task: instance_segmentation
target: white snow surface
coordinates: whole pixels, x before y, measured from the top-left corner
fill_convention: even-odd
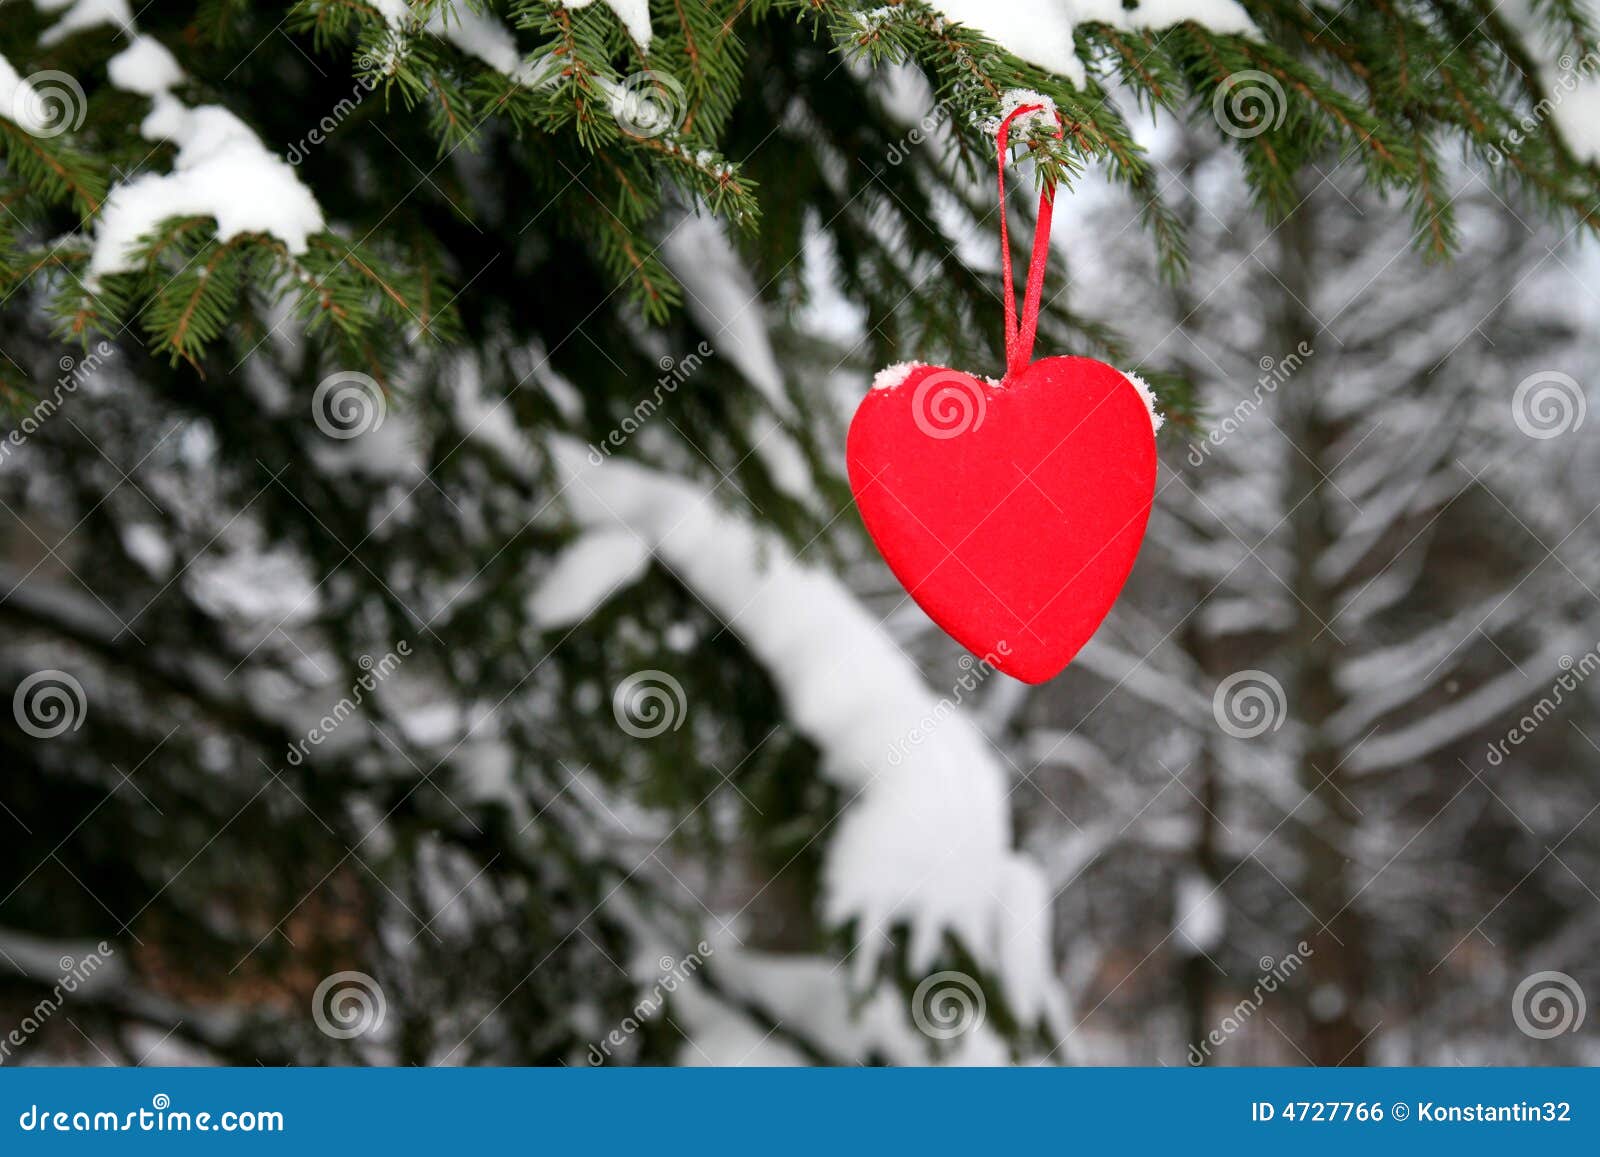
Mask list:
[[[49,126],[49,120],[44,111],[45,107],[35,89],[19,75],[4,56],[0,54],[0,114],[27,131],[35,133],[45,131]]]
[[[136,561],[153,577],[164,579],[170,574],[173,561],[172,546],[156,527],[142,523],[132,523],[125,526],[120,535],[124,549]]]
[[[1014,88],[1005,91],[1002,97],[999,114],[984,125],[989,136],[997,133],[1000,124],[1019,109],[1031,106],[1039,106],[1013,120],[1009,130],[1012,141],[1034,128],[1053,131],[1058,127],[1058,111],[1054,100],[1046,95],[1030,89]]]
[[[159,41],[149,35],[139,34],[132,38],[128,47],[108,61],[107,69],[110,80],[116,87],[153,98],[164,94],[182,81],[184,75],[175,58]]]
[[[1188,871],[1179,876],[1175,891],[1174,904],[1176,918],[1174,932],[1175,943],[1180,950],[1193,956],[1215,951],[1222,942],[1226,927],[1226,912],[1218,886],[1197,872]]]
[[[598,604],[641,577],[651,561],[650,548],[644,540],[629,529],[601,529],[584,534],[562,551],[530,602],[530,610],[535,621],[545,629],[569,626],[585,618]]]
[[[801,563],[780,539],[721,507],[700,485],[619,458],[593,463],[582,447],[564,437],[551,445],[570,513],[582,528],[636,535],[723,620],[767,669],[784,699],[787,718],[823,752],[824,772],[843,790],[845,803],[825,850],[825,915],[831,925],[858,922],[850,966],[858,989],[871,987],[891,926],[908,927],[911,968],[925,971],[936,962],[946,933],[955,935],[983,968],[1000,978],[1008,1002],[1019,1015],[1061,1025],[1065,1014],[1051,965],[1049,891],[1039,867],[1013,850],[1006,773],[970,718],[959,713],[944,720],[934,741],[908,745],[906,735],[934,713],[940,700],[855,596],[832,573]],[[595,606],[609,593],[599,581],[589,584]],[[568,618],[587,609],[574,600],[564,606]],[[888,757],[899,748],[905,753],[897,766]],[[563,588],[579,589],[569,574]]]
[[[1131,371],[1121,370],[1123,375],[1140,395],[1146,406],[1150,415],[1154,432],[1159,432],[1165,421],[1164,415],[1160,414],[1156,407],[1156,397],[1150,386],[1137,374]]]
[[[102,24],[111,24],[121,31],[132,34],[133,16],[127,0],[35,0],[35,6],[43,13],[63,12],[62,17],[39,37],[41,46],[48,47],[58,43],[75,33]]]
[[[488,15],[459,6],[446,17],[437,11],[423,24],[423,30],[454,45],[465,53],[478,59],[519,85],[535,88],[554,82],[561,77],[561,60],[551,53],[531,60],[524,56],[508,26]],[[650,40],[647,0],[605,0],[606,4],[617,14],[640,47],[647,48]],[[374,7],[384,18],[397,38],[403,38],[415,18],[405,0],[372,0]],[[597,78],[602,93],[610,100],[617,100],[624,87],[605,78]],[[561,0],[568,9],[585,7],[594,0]]]
[[[894,389],[903,384],[915,370],[928,364],[918,361],[905,361],[891,364],[878,371],[872,380],[871,389],[878,390]],[[1138,392],[1150,415],[1153,431],[1159,432],[1166,419],[1156,408],[1156,400],[1153,390],[1139,375],[1130,371],[1119,371]],[[988,384],[992,388],[1003,388],[1003,382],[977,375],[968,375]]]
[[[652,30],[649,13],[649,0],[603,0],[618,18],[632,39],[643,49],[648,49],[652,38]],[[594,0],[560,0],[567,9],[579,9],[588,7]]]
[[[1128,30],[1162,28],[1192,20],[1218,33],[1254,34],[1257,30],[1244,10],[1233,0],[1143,0],[1130,10],[1120,0],[938,0],[932,6],[945,16],[979,32],[1023,60],[1063,76],[1080,88],[1086,83],[1085,69],[1076,51],[1075,26],[1093,21]]]
[[[448,15],[435,11],[424,24],[425,31],[452,44],[464,53],[477,59],[521,85],[535,88],[558,73],[549,60],[529,61],[518,46],[513,33],[506,25],[459,2]],[[413,16],[406,0],[373,0],[373,5],[396,34],[403,33]]]
[[[218,240],[225,241],[245,233],[265,233],[280,239],[292,254],[304,253],[309,235],[326,227],[319,205],[289,164],[267,150],[255,133],[229,110],[216,105],[186,106],[170,92],[184,76],[169,51],[148,36],[133,34],[130,45],[107,63],[112,84],[151,98],[153,106],[140,128],[146,139],[171,141],[179,147],[172,173],[144,173],[112,188],[96,224],[88,281],[91,286],[105,274],[132,270],[137,243],[163,220],[177,216],[207,216],[216,219]]]
[[[871,389],[893,389],[904,383],[914,370],[926,364],[918,361],[903,361],[886,366],[875,374],[871,384]]]

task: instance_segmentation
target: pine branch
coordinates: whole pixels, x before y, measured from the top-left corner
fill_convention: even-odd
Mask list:
[[[72,203],[85,219],[98,211],[106,192],[106,180],[89,156],[67,145],[35,136],[6,117],[0,117],[0,153],[13,173],[47,204]]]

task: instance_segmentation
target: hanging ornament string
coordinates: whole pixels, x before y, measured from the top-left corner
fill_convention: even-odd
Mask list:
[[[846,448],[850,485],[866,529],[906,593],[960,645],[1010,677],[1035,684],[1054,677],[1073,660],[1109,613],[1134,566],[1155,495],[1157,416],[1137,382],[1107,363],[1081,356],[1031,356],[1039,323],[1055,188],[1045,183],[1019,312],[1006,214],[1006,170],[1012,125],[1031,112],[1046,130],[1027,136],[1027,143],[1056,148],[1045,135],[1053,118],[1061,140],[1068,128],[1047,98],[1032,97],[1033,103],[1005,110],[993,130],[997,138],[1006,358],[1006,373],[998,384],[961,369],[918,361],[898,363],[877,374],[851,421]]]
[[[1054,187],[1047,183],[1041,192],[1037,216],[1036,230],[1028,271],[1020,325],[1018,320],[1006,212],[1005,171],[1008,155],[1008,137],[1011,124],[1020,116],[1043,110],[1043,104],[1020,105],[1003,119],[997,128],[999,209],[1002,253],[1003,294],[1006,334],[1006,375],[1008,379],[1021,374],[1031,362],[1036,333],[1046,266],[1054,196]],[[1057,111],[1057,138],[1064,138],[1064,126]]]

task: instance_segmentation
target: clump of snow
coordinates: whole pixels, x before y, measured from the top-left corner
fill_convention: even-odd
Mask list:
[[[562,551],[529,603],[530,614],[538,625],[546,629],[570,626],[584,619],[601,603],[642,576],[652,559],[649,547],[639,536],[626,529],[605,529],[586,533]]]
[[[1074,26],[1088,22],[1104,23],[1127,31],[1162,28],[1192,20],[1218,33],[1254,34],[1256,29],[1246,12],[1233,0],[1143,0],[1129,8],[1122,0],[1011,0],[1005,4],[989,0],[934,0],[933,7],[945,16],[980,33],[1023,60],[1063,76],[1080,88],[1087,82],[1084,66],[1076,51]]]
[[[62,17],[38,38],[42,47],[49,47],[60,42],[78,31],[108,23],[131,36],[133,32],[133,16],[127,0],[35,0],[36,7],[43,12],[63,12]]]
[[[916,369],[925,367],[929,364],[918,361],[907,361],[892,364],[883,368],[875,374],[871,385],[871,389],[893,389],[903,384]],[[1004,381],[987,376],[969,373],[965,375],[994,389],[1004,388]]]
[[[4,56],[0,54],[0,117],[4,117],[30,133],[41,133],[48,130],[50,123],[44,112],[46,106],[39,95],[28,82],[19,75]]]
[[[451,23],[446,30],[447,37],[465,52],[476,57],[497,70],[521,82],[528,74],[529,68],[510,30],[503,25],[466,6],[458,6],[451,15]]]
[[[914,370],[926,364],[918,361],[905,361],[891,364],[878,371],[874,376],[871,389],[892,389],[902,384]]]
[[[245,233],[265,233],[280,239],[292,254],[304,253],[310,235],[326,227],[319,205],[286,162],[266,149],[258,136],[231,111],[216,105],[188,107],[170,92],[184,77],[169,51],[149,37],[134,33],[131,45],[107,63],[112,84],[151,98],[153,108],[140,127],[146,139],[171,141],[179,147],[171,174],[145,173],[112,188],[97,222],[87,281],[91,287],[106,274],[132,270],[138,242],[162,221],[177,216],[214,217],[221,242]]]
[[[434,11],[421,26],[426,32],[452,44],[466,54],[476,58],[520,85],[533,88],[558,79],[561,73],[560,63],[550,54],[534,60],[527,59],[519,47],[510,28],[493,17],[457,3],[450,12]],[[648,48],[651,38],[647,0],[604,0],[641,48]],[[401,46],[406,33],[419,21],[407,0],[372,0],[372,5],[385,20]],[[567,8],[587,7],[594,0],[561,0]]]
[[[139,239],[154,230],[161,221],[176,216],[208,216],[216,219],[218,240],[225,241],[244,233],[258,232],[276,236],[292,254],[305,253],[309,236],[325,227],[320,207],[286,162],[267,151],[257,136],[230,112],[215,105],[190,109],[166,97],[145,121],[142,134],[151,139],[169,139],[180,146],[172,174],[145,174],[112,189],[97,224],[89,271],[90,283],[107,274],[132,270]]]
[[[502,460],[521,471],[528,469],[536,460],[525,440],[503,412],[505,396],[489,398],[484,388],[480,365],[472,356],[462,356],[451,360],[450,377],[454,385],[453,400],[456,420],[462,429],[489,443]],[[574,410],[568,408],[569,399],[558,392],[552,396],[563,416],[575,421],[582,417],[581,401]],[[548,367],[536,366],[517,376],[523,381],[536,376],[543,380],[554,376],[544,372]],[[569,382],[559,381],[556,389],[571,389]]]
[[[314,433],[306,449],[320,470],[330,474],[348,474],[376,480],[418,478],[424,475],[429,465],[423,449],[425,438],[412,414],[403,409],[385,413],[382,420],[366,426],[355,436],[343,439],[333,439]]]
[[[643,49],[648,49],[652,38],[652,29],[650,21],[648,0],[603,0],[618,18],[632,39]],[[578,9],[588,7],[594,0],[560,0],[567,9]]]
[[[491,17],[458,3],[448,14],[438,10],[431,14],[424,26],[427,32],[454,45],[464,53],[481,61],[520,85],[536,88],[560,73],[550,56],[534,62],[525,58],[509,28]],[[415,17],[406,0],[374,0],[374,5],[395,35],[402,36]]]
[[[1165,421],[1164,415],[1158,412],[1156,405],[1156,397],[1150,386],[1138,374],[1131,371],[1120,371],[1123,375],[1139,394],[1147,407],[1151,418],[1153,430],[1158,433]]]
[[[1198,872],[1188,871],[1178,878],[1174,899],[1175,917],[1174,936],[1177,947],[1191,955],[1204,955],[1216,950],[1223,940],[1226,923],[1226,911],[1220,896],[1220,888]]]
[[[999,115],[984,123],[984,131],[991,136],[998,132],[1000,124],[1019,109],[1037,106],[1013,120],[1009,132],[1018,137],[1038,127],[1053,132],[1058,126],[1058,111],[1054,100],[1048,96],[1030,89],[1012,88],[1003,93]]]
[[[108,61],[107,68],[110,80],[116,87],[150,97],[166,93],[182,81],[183,73],[172,54],[155,38],[141,33],[133,37],[129,46]]]
[[[173,561],[173,553],[171,545],[158,529],[148,524],[135,523],[126,526],[121,533],[122,544],[127,553],[151,575],[159,579],[165,579],[170,572]]]
[[[424,22],[418,21],[407,0],[370,0],[394,37],[383,65],[392,71],[397,57],[405,51],[405,36],[420,22],[423,30],[443,40],[526,88],[536,88],[561,76],[557,61],[548,54],[532,61],[523,55],[511,30],[499,21],[464,5],[457,5],[448,13],[436,11]]]
[[[1052,4],[1039,0],[1020,0],[1000,5],[990,0],[939,0],[933,6],[949,18],[984,35],[1023,60],[1068,78],[1081,87],[1085,81],[1084,67],[1077,56],[1073,32],[1075,1],[1057,0]]]

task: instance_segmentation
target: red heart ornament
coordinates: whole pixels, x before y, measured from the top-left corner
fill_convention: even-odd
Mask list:
[[[1144,535],[1154,493],[1156,457],[1152,411],[1140,389],[1113,367],[1089,358],[1057,357],[1034,362],[1002,384],[938,366],[914,365],[896,385],[879,384],[862,400],[849,429],[847,448],[849,481],[867,530],[894,574],[928,615],[959,643],[1004,673],[1028,683],[1044,682],[1065,668],[1107,615],[1132,569]]]

